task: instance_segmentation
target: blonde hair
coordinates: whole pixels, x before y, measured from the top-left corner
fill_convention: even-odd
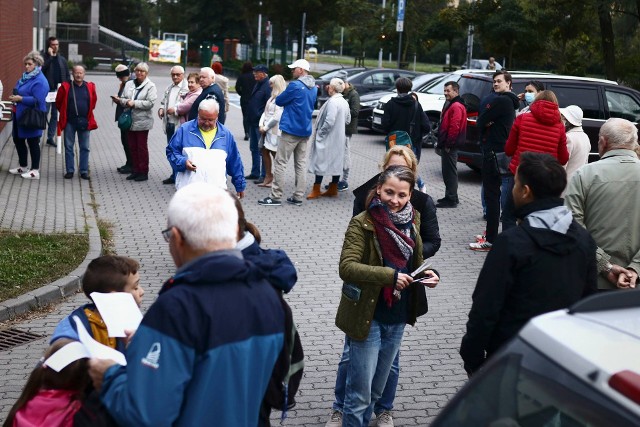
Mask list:
[[[30,60],[36,65],[41,67],[44,63],[44,59],[43,58],[38,51],[35,50],[30,52],[23,58],[23,62],[27,62],[25,61]]]
[[[269,79],[269,81],[272,85],[271,99],[276,97],[284,91],[286,87],[286,83],[282,75],[276,74]]]
[[[412,171],[412,172],[417,175],[418,161],[414,153],[409,147],[396,145],[390,148],[385,154],[382,165],[381,169],[383,170],[387,169],[390,161],[393,156],[398,156],[403,157],[407,165]]]

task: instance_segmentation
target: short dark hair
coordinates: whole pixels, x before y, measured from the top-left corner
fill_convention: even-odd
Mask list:
[[[47,47],[50,47],[50,45],[52,41],[56,41],[58,40],[56,36],[50,36],[49,38],[48,36],[47,43]]]
[[[539,92],[545,90],[545,87],[543,83],[539,81],[535,80],[529,80],[525,85],[525,87],[530,85],[534,87],[538,93]]]
[[[89,264],[82,280],[82,285],[83,291],[89,299],[92,292],[106,293],[113,292],[122,292],[126,285],[129,276],[138,272],[139,264],[136,260],[128,257],[111,255],[106,255],[94,259]]]
[[[536,199],[553,198],[560,197],[567,184],[567,176],[565,170],[555,157],[546,153],[525,152],[520,155],[520,162],[517,171],[517,175],[521,185],[528,185]]]
[[[510,73],[504,70],[499,70],[495,72],[492,77],[492,80],[496,78],[495,77],[502,75],[504,77],[505,81],[509,83],[511,86],[512,82],[512,77]]]
[[[449,81],[444,84],[444,87],[451,86],[457,92],[459,92],[460,87],[458,83],[454,81]]]
[[[398,93],[407,93],[411,90],[412,86],[412,82],[409,78],[403,77],[399,77],[396,81],[395,85]]]

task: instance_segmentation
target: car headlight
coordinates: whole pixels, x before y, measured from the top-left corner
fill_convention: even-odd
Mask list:
[[[374,107],[378,102],[378,100],[374,100],[372,101],[360,102],[361,106],[366,107]]]
[[[375,107],[378,109],[383,110],[384,108],[385,103],[381,102],[378,102],[377,106]]]

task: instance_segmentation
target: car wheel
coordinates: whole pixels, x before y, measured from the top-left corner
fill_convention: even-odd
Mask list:
[[[438,137],[439,119],[435,118],[429,117],[431,124],[431,128],[430,132],[425,135],[422,140],[422,147],[435,147]]]

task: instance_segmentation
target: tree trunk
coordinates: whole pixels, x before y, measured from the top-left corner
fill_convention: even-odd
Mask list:
[[[610,9],[611,5],[609,1],[601,0],[597,0],[596,4],[600,27],[603,56],[606,78],[610,80],[616,80],[615,50],[614,41],[614,36]]]

